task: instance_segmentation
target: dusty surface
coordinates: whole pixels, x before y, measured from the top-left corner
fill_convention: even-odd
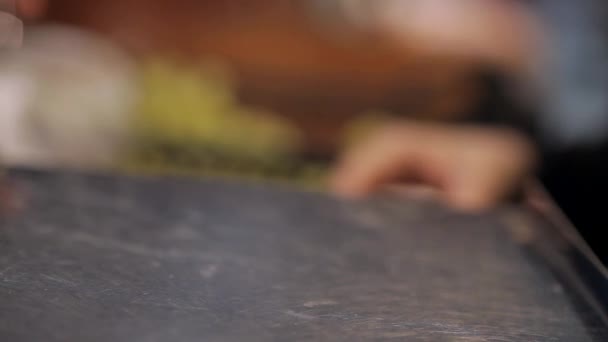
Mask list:
[[[281,341],[338,340],[477,341],[603,341],[607,335],[588,312],[575,308],[567,292],[554,277],[513,243],[496,215],[484,217],[465,217],[425,204],[378,200],[365,203],[342,203],[319,194],[306,194],[262,187],[214,182],[132,180],[28,172],[16,176],[29,192],[30,206],[25,216],[3,220],[0,233],[0,341],[217,341],[274,340]]]

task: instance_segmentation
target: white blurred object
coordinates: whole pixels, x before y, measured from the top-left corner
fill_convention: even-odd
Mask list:
[[[16,16],[9,12],[3,11],[3,8],[0,8],[0,50],[9,48],[17,48],[21,46],[23,34],[23,23]],[[2,0],[0,0],[1,5]]]
[[[130,119],[137,96],[136,76],[134,64],[126,54],[109,42],[95,35],[67,27],[47,26],[28,31],[22,49],[0,56],[0,161],[11,166],[86,168],[108,166],[114,161],[128,140]]]

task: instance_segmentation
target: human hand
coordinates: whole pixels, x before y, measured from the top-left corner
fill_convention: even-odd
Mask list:
[[[349,198],[358,198],[369,194],[386,186],[402,182],[416,182],[433,188],[441,199],[453,207],[467,211],[477,211],[490,208],[520,189],[535,169],[536,157],[533,146],[526,138],[514,131],[506,129],[407,122],[396,122],[379,128],[360,144],[355,146],[346,153],[335,169],[331,183],[332,190],[339,195]]]

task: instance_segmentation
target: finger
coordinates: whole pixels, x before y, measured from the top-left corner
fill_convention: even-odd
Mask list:
[[[440,197],[450,206],[457,209],[468,212],[478,212],[486,210],[495,206],[503,200],[511,188],[503,182],[509,179],[508,175],[502,174],[500,170],[489,169],[491,170],[479,170],[482,172],[476,172],[473,170],[461,170],[470,174],[458,178],[454,173],[447,184]]]
[[[404,149],[398,146],[404,143],[392,137],[383,136],[380,134],[376,134],[364,143],[356,146],[347,152],[338,165],[333,174],[331,184],[332,188],[337,194],[344,195],[348,197],[359,197],[367,194],[373,191],[376,185],[383,181],[397,176],[404,171],[403,161],[407,157],[403,155]]]
[[[536,164],[536,157],[533,146],[526,138],[511,131],[499,130],[492,130],[490,136],[484,132],[468,132],[472,136],[466,153],[459,155],[460,163],[467,167],[456,167],[455,171],[451,172],[443,195],[446,201],[452,206],[469,211],[478,211],[490,208],[507,199],[514,193],[521,189],[523,182],[533,174]],[[460,149],[464,151],[467,146],[464,146]]]
[[[430,136],[427,128],[416,124],[401,124],[378,130],[364,143],[347,152],[333,174],[332,188],[336,193],[350,197],[358,197],[366,195],[384,185],[390,184],[400,180],[414,180],[433,185],[439,186],[442,178],[440,162],[440,158],[434,158],[437,151],[437,143]]]

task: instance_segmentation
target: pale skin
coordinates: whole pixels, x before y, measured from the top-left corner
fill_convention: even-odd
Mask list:
[[[335,193],[347,198],[355,199],[363,197],[394,184],[421,184],[431,187],[438,198],[453,207],[465,211],[477,212],[491,208],[509,197],[523,185],[524,181],[533,174],[536,164],[536,158],[533,145],[522,135],[512,130],[501,128],[482,128],[471,126],[457,126],[402,121],[388,123],[370,136],[360,144],[347,151],[336,167],[331,182],[331,187]]]

